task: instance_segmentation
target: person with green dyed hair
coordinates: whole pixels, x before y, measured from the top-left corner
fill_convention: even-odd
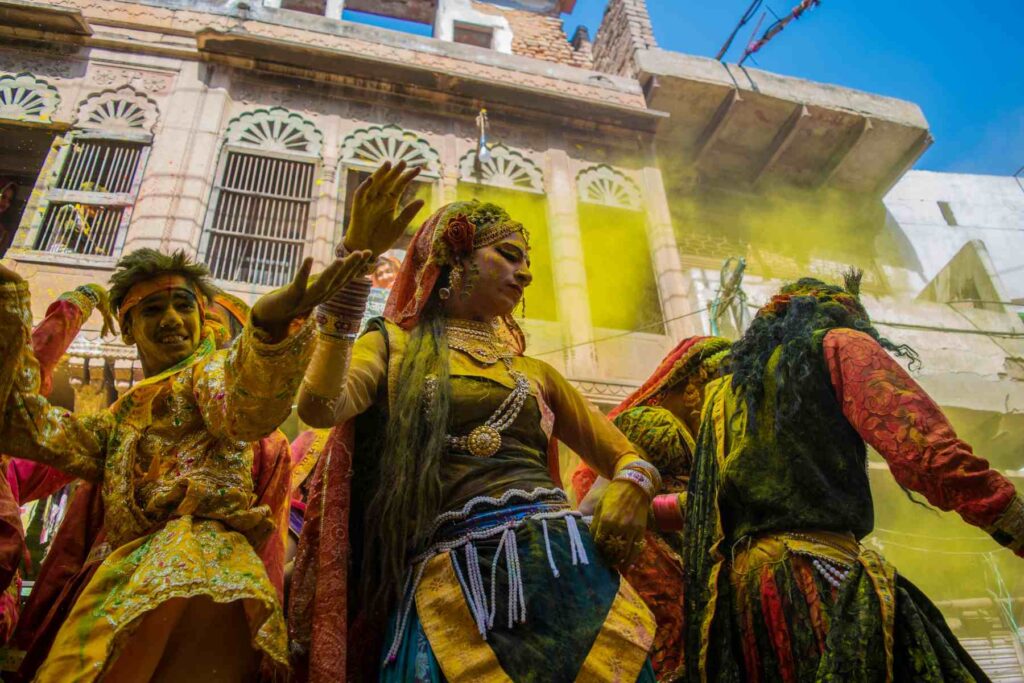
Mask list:
[[[842,287],[807,278],[786,286],[762,308],[730,353],[730,374],[709,384],[688,490],[683,550],[687,628],[685,654],[687,681],[985,681],[987,677],[958,643],[936,606],[880,555],[859,543],[873,528],[873,509],[867,469],[867,444],[880,453],[900,486],[924,495],[929,503],[989,532],[997,542],[1024,557],[1024,499],[1008,480],[959,440],[941,410],[887,351],[918,363],[914,351],[880,337],[859,299],[860,272],[853,272]]]
[[[525,355],[525,336],[511,314],[531,281],[528,232],[499,206],[472,201],[446,205],[433,214],[416,233],[393,286],[384,314],[356,339],[370,281],[354,282],[319,311],[321,336],[299,397],[300,417],[314,427],[335,427],[314,474],[291,588],[289,621],[297,668],[314,681],[379,679],[384,681],[589,680],[654,681],[648,657],[655,626],[649,610],[614,567],[629,565],[638,550],[659,476],[622,434],[551,366]],[[351,224],[342,249],[387,250],[422,203],[413,203],[395,215],[399,196],[416,172],[382,166],[355,194]],[[591,521],[572,508],[558,484],[556,438],[564,441],[611,482]]]

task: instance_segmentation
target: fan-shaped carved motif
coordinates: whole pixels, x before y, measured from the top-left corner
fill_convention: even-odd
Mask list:
[[[521,154],[503,145],[499,144],[489,148],[490,158],[480,163],[479,171],[476,167],[476,149],[471,150],[464,155],[460,161],[460,179],[499,187],[539,193],[543,192],[543,175],[539,167]]]
[[[0,77],[0,118],[22,121],[50,122],[60,103],[60,96],[56,88],[45,81],[26,72],[15,75],[7,75]]]
[[[314,124],[300,115],[279,107],[243,113],[231,121],[228,126],[226,137],[229,143],[257,148],[261,150],[295,152],[319,156],[322,150],[323,136]]]
[[[641,206],[640,192],[636,183],[618,171],[606,165],[602,164],[581,171],[577,176],[577,184],[579,199],[584,202],[591,203],[632,210],[639,210]]]
[[[129,87],[125,86],[115,91],[110,90],[92,94],[80,104],[77,117],[76,126],[82,128],[122,131],[143,131],[152,133],[158,118],[157,105],[153,100]]]
[[[343,163],[354,163],[369,166],[376,166],[386,161],[396,163],[403,160],[410,166],[422,168],[421,173],[435,177],[440,175],[439,155],[424,139],[395,125],[386,125],[357,130],[346,138],[341,145],[340,158]]]

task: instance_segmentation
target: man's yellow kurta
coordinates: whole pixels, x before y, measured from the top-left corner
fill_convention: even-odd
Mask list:
[[[309,323],[277,345],[262,343],[250,325],[229,350],[217,351],[208,332],[194,353],[181,363],[132,387],[110,409],[83,418],[48,403],[39,393],[39,368],[29,345],[31,317],[27,284],[0,284],[0,440],[8,454],[43,462],[91,481],[102,482],[108,540],[112,550],[76,604],[37,680],[94,681],[108,670],[144,616],[171,599],[206,596],[216,603],[243,602],[253,645],[281,665],[287,666],[287,644],[283,616],[273,587],[253,546],[261,544],[275,525],[266,506],[254,507],[251,443],[273,431],[288,416],[312,349],[312,327]]]

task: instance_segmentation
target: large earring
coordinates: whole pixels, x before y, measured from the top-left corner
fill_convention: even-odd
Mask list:
[[[457,292],[462,290],[463,280],[463,269],[461,265],[456,265],[451,270],[449,278],[449,285],[450,291],[455,291]]]
[[[443,301],[447,301],[451,295],[451,290],[447,287],[443,287],[438,290],[438,294],[439,298]]]

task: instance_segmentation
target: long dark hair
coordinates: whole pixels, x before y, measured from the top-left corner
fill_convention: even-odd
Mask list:
[[[803,278],[784,287],[771,303],[761,309],[742,338],[733,345],[730,362],[733,374],[732,386],[743,398],[747,408],[747,427],[749,434],[756,431],[758,410],[764,398],[765,376],[769,361],[778,347],[782,347],[774,378],[777,386],[776,427],[786,423],[795,415],[812,407],[803,405],[801,387],[811,380],[822,338],[829,329],[847,327],[866,333],[892,354],[910,359],[912,368],[920,364],[917,353],[908,345],[898,345],[881,336],[871,323],[869,316],[859,300],[859,272],[847,273],[847,288],[827,284],[814,278]]]
[[[392,399],[379,462],[377,485],[367,509],[368,526],[363,558],[362,583],[369,613],[378,617],[386,615],[389,608],[400,601],[409,558],[425,548],[432,522],[440,512],[442,502],[441,461],[445,452],[451,405],[448,353],[444,315],[435,293],[415,328],[411,331],[394,386],[401,387]],[[436,388],[429,404],[424,401],[423,389],[432,375]]]

